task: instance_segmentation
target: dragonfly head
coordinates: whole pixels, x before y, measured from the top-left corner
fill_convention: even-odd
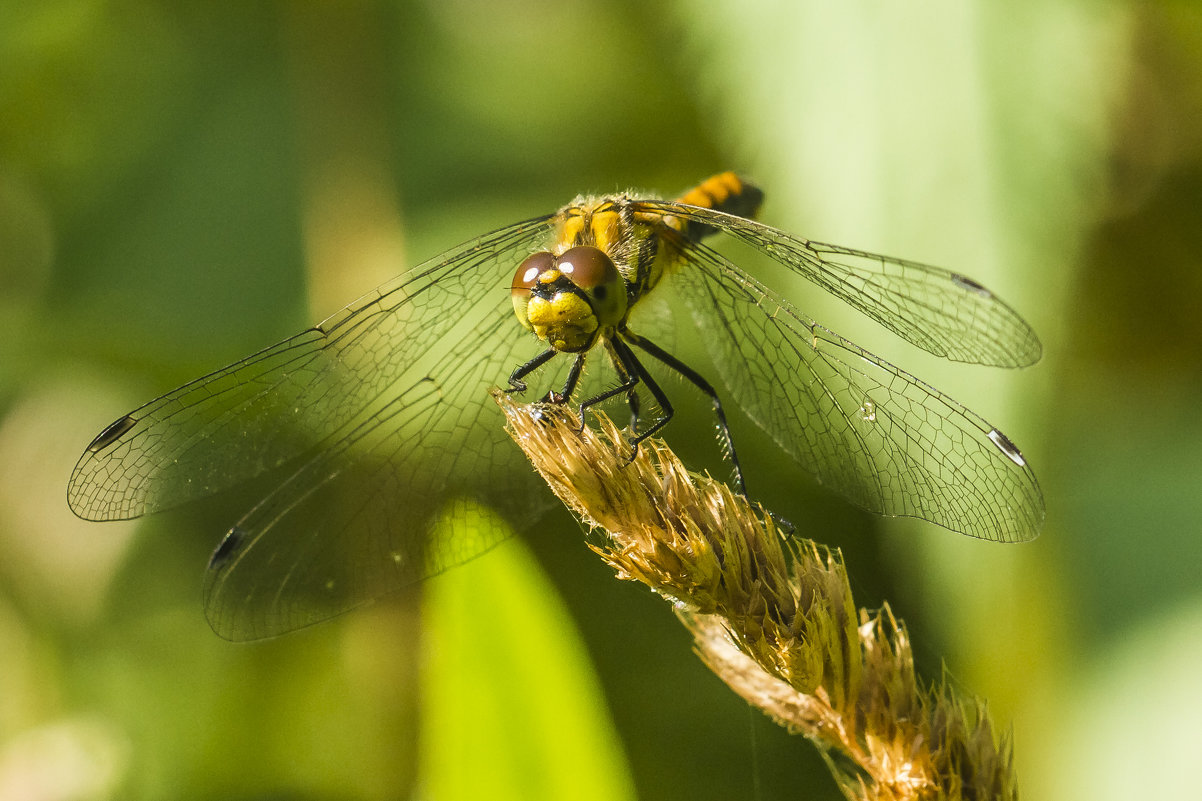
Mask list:
[[[612,330],[620,324],[627,310],[627,294],[624,280],[611,259],[604,251],[592,246],[576,246],[557,256],[544,250],[527,257],[518,268],[511,283],[511,296],[516,316],[522,325],[559,351],[576,353],[589,350],[601,333]]]

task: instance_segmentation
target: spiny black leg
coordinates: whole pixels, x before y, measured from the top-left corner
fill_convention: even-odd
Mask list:
[[[746,485],[721,402],[714,387],[694,370],[647,339],[625,329],[621,334],[625,339],[685,378],[697,387],[711,400],[717,422],[719,436],[732,464],[734,475],[741,494],[747,496]]]
[[[663,414],[643,432],[635,431],[630,441],[632,452],[630,459],[632,462],[637,454],[638,445],[644,440],[665,427],[674,415],[674,410],[668,397],[625,343],[615,338],[612,343],[613,352],[620,361],[626,371],[633,374],[645,384],[660,407]]]
[[[640,401],[636,387],[629,390],[627,399],[631,414],[630,423],[630,430],[637,432],[641,408]],[[630,382],[631,376],[614,351],[610,340],[607,340],[606,345],[611,362],[621,382],[626,383]]]
[[[552,403],[563,404],[569,401],[576,388],[581,376],[587,353],[579,353],[574,360],[570,369],[562,391],[558,394],[551,390],[543,400],[544,403]]]
[[[582,402],[580,408],[580,414],[583,422],[585,411],[590,407],[622,393],[631,393],[639,382],[639,377],[630,370],[620,371],[620,375],[623,379],[620,384]]]
[[[527,385],[522,379],[546,363],[558,352],[554,348],[550,348],[514,370],[509,377],[509,387],[505,392],[512,393],[521,393],[527,390]]]

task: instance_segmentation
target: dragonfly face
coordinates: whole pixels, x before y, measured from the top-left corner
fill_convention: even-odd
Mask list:
[[[608,397],[624,397],[631,408],[633,444],[665,425],[672,405],[643,362],[664,364],[708,395],[733,455],[723,404],[736,403],[805,469],[856,504],[882,514],[918,517],[971,536],[1010,543],[1035,537],[1043,519],[1043,496],[1024,456],[999,430],[940,391],[825,328],[706,243],[719,237],[742,242],[932,353],[960,361],[1014,367],[1037,361],[1041,347],[1029,325],[977,281],[939,268],[804,240],[752,220],[760,192],[728,172],[710,179],[674,201],[629,194],[576,200],[557,212],[495,230],[412,269],[307,331],[185,385],[118,419],[88,445],[69,482],[69,505],[79,516],[94,520],[126,519],[196,500],[266,475],[276,487],[232,526],[210,562],[205,584],[206,614],[217,633],[234,640],[271,636],[323,620],[471,558],[503,538],[468,510],[473,503],[489,506],[520,528],[553,502],[503,429],[503,416],[488,393],[500,385],[519,392],[551,362],[570,360],[564,387],[546,398],[588,407]],[[651,291],[676,295],[690,312],[673,320],[680,336],[703,342],[711,354],[714,382],[633,329],[630,314]],[[586,357],[611,362],[617,381],[600,391],[577,392]],[[661,413],[651,420],[639,419],[641,393],[653,396]],[[532,358],[532,340],[513,325],[513,316],[544,343],[544,352]]]
[[[515,274],[511,292],[515,312],[521,324],[558,352],[577,353],[590,349],[600,336],[610,336],[625,319],[628,309],[626,283],[611,258],[599,248],[588,246],[574,246],[555,256],[549,251],[540,251],[524,260]]]

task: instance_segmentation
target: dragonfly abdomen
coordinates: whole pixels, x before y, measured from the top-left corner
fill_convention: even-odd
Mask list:
[[[708,178],[678,198],[677,202],[706,208],[744,218],[755,218],[763,200],[763,192],[756,186],[743,180],[733,172],[728,171]],[[715,227],[694,222],[687,222],[683,231],[686,237],[692,241],[698,241],[717,231]]]

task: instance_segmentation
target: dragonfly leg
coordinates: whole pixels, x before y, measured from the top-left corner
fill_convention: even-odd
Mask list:
[[[674,410],[668,397],[627,345],[619,339],[613,338],[611,345],[613,354],[620,365],[620,370],[645,384],[660,407],[662,414],[645,430],[641,432],[635,430],[630,440],[632,451],[630,458],[631,462],[635,458],[640,443],[666,426],[674,415]]]
[[[740,494],[747,496],[745,479],[737,455],[721,401],[714,387],[698,373],[687,365],[649,340],[628,330],[624,330],[621,335],[628,341],[685,378],[696,387],[711,400],[717,424],[717,428],[721,444],[732,465],[734,475]],[[653,386],[648,377],[643,376],[649,387]],[[665,419],[656,429],[667,423]],[[640,363],[638,369],[643,369]]]
[[[523,379],[550,360],[558,352],[552,347],[512,371],[509,380],[508,393],[523,393],[529,388]]]
[[[576,388],[582,373],[586,355],[587,354],[583,352],[576,355],[564,384],[562,391],[557,393],[552,390],[547,393],[542,402],[547,403],[563,404],[569,401]]]
[[[628,392],[627,399],[631,414],[629,427],[631,431],[637,431],[641,412],[641,402],[636,388],[632,387]],[[612,345],[607,341],[607,351],[613,366],[623,384],[630,383],[631,375],[614,351]]]
[[[586,409],[590,407],[622,393],[628,393],[628,397],[634,396],[634,391],[640,380],[639,374],[629,369],[629,365],[620,362],[615,357],[615,366],[621,379],[620,384],[582,402],[580,406],[581,424],[583,428]],[[614,346],[620,343],[615,339],[607,342],[611,355],[615,355]],[[634,400],[632,407],[633,412],[637,414],[637,400]]]

